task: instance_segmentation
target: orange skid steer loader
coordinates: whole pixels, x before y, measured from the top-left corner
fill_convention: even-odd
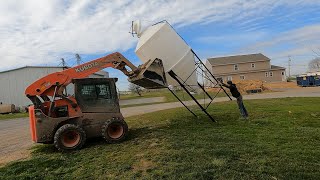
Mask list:
[[[116,84],[117,78],[86,78],[90,75],[98,71],[109,67],[117,69],[121,71],[127,76],[129,81],[148,89],[166,88],[167,86],[162,60],[158,59],[150,60],[144,64],[138,67],[135,66],[118,52],[106,56],[63,71],[50,74],[38,80],[29,86],[25,92],[26,96],[32,101],[33,105],[29,107],[30,128],[33,141],[39,143],[53,143],[57,149],[64,151],[80,149],[88,138],[97,137],[101,136],[109,143],[118,143],[125,139],[128,132],[128,127],[121,113],[116,88]],[[66,87],[71,84],[74,84],[74,96],[66,95]],[[127,67],[131,68],[128,71]]]

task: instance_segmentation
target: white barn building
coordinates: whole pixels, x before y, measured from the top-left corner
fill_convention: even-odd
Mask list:
[[[57,72],[61,71],[67,67],[51,66],[26,66],[24,67],[18,68],[1,72],[0,73],[0,101],[4,104],[14,104],[15,106],[22,107],[31,104],[31,101],[26,97],[24,93],[26,88],[35,81],[42,77],[51,73]],[[105,78],[109,77],[108,72],[104,71],[100,71],[88,77],[95,78]]]

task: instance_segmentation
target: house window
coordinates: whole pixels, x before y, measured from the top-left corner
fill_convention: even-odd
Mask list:
[[[253,62],[251,65],[251,68],[255,68],[255,64]]]
[[[273,77],[273,72],[270,72],[269,75],[271,77]]]
[[[222,77],[218,77],[217,80],[218,82],[222,82],[223,80],[223,78]]]
[[[227,79],[227,81],[232,81],[232,76],[228,76]]]
[[[245,76],[244,75],[240,75],[240,80],[244,80],[245,78]]]
[[[239,70],[238,65],[239,64],[235,64],[234,67],[235,72],[236,71]]]
[[[267,71],[265,74],[265,77],[269,77],[269,75]]]
[[[284,72],[280,72],[282,73],[280,74],[284,76],[286,74]]]

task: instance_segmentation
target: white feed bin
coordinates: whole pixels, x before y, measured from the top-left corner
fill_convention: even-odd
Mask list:
[[[197,85],[197,78],[196,73],[190,75],[195,69],[195,59],[194,55],[191,51],[191,49],[179,35],[175,31],[168,23],[164,22],[148,27],[144,31],[140,32],[141,27],[139,21],[134,23],[133,30],[138,34],[139,40],[135,52],[142,62],[146,62],[151,59],[159,58],[163,61],[164,69],[166,73],[170,71],[171,70],[184,81],[188,78],[185,84],[192,85]],[[169,85],[178,85],[178,83],[174,80],[167,74],[166,74],[167,80]]]

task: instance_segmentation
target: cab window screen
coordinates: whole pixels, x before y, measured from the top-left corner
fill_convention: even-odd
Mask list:
[[[99,98],[108,99],[112,99],[111,93],[110,86],[109,84],[98,84],[94,85],[82,85],[81,89],[81,93],[82,97],[87,98],[93,98],[97,99]]]
[[[110,89],[110,85],[108,84],[98,84],[100,85],[96,85],[96,89],[97,95],[98,98],[111,99],[112,99]]]
[[[95,98],[97,97],[96,92],[96,90],[95,85],[83,85],[81,88],[81,93],[82,97],[86,99]]]
[[[113,85],[109,82],[104,81],[102,82],[98,82],[100,81],[94,82],[94,79],[92,82],[88,81],[83,83],[78,83],[76,86],[76,99],[80,102],[81,106],[83,112],[111,112],[116,111],[114,110],[118,108],[118,103]]]

